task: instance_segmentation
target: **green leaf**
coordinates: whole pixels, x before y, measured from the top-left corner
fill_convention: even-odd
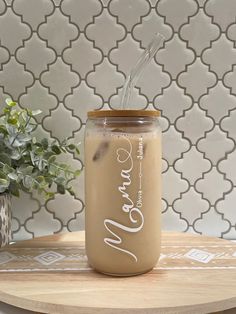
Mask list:
[[[35,166],[35,156],[33,152],[31,150],[30,152],[30,156],[32,164]]]
[[[6,115],[10,113],[11,109],[10,109],[6,107],[5,107],[3,111],[4,114]]]
[[[0,133],[4,135],[7,135],[8,133],[6,129],[3,125],[0,125]]]
[[[29,190],[32,188],[33,184],[34,181],[32,177],[28,175],[26,175],[23,180],[23,184],[26,189]]]
[[[22,147],[26,145],[26,143],[22,141],[20,141],[17,139],[16,139],[12,141],[11,145],[13,148],[17,148]]]
[[[17,197],[19,197],[20,193],[19,192],[19,184],[14,181],[15,182],[11,182],[8,188],[8,189],[10,193],[11,194]]]
[[[61,154],[61,150],[59,146],[57,145],[52,145],[52,147],[51,147],[53,152],[57,155]]]
[[[31,113],[32,116],[36,116],[42,113],[42,111],[40,110],[33,110]]]
[[[77,147],[73,144],[69,144],[68,147],[70,150],[75,150],[76,148]]]
[[[27,134],[20,134],[17,136],[17,140],[20,142],[24,142],[22,143],[26,142],[30,142],[31,140],[31,136]]]
[[[55,180],[56,183],[60,185],[63,185],[65,182],[66,181],[64,177],[57,177]]]
[[[79,176],[81,174],[81,170],[76,170],[74,173],[75,176]]]
[[[11,160],[9,156],[5,153],[0,153],[0,161],[10,166],[11,164]]]
[[[50,151],[51,152],[46,151],[43,156],[45,160],[48,160],[49,162],[49,160],[52,156],[55,157],[56,160],[56,157],[54,153]]]
[[[7,105],[7,106],[12,107],[16,106],[18,104],[15,102],[11,100],[13,99],[7,98],[5,101]]]
[[[8,176],[11,180],[16,181],[18,180],[18,175],[15,173],[9,173]]]
[[[51,192],[47,192],[46,195],[47,199],[54,197],[55,193]]]
[[[11,167],[7,164],[5,164],[2,169],[5,174],[7,174],[11,172],[14,172],[14,168]]]
[[[36,177],[36,179],[38,183],[42,183],[46,181],[45,180],[43,176],[40,176]]]
[[[31,175],[34,168],[33,166],[23,165],[21,165],[18,169],[18,171],[22,173],[24,175]]]
[[[41,143],[37,142],[36,142],[33,144],[37,147],[43,148],[41,147],[43,147]]]
[[[6,180],[7,180],[7,174],[5,174],[1,169],[0,172],[0,178]]]
[[[19,160],[21,157],[21,155],[17,149],[13,149],[11,153],[11,159],[14,160]]]
[[[24,121],[26,122],[28,119],[27,111],[25,110],[24,109],[21,113],[21,115]]]
[[[45,182],[47,183],[50,188],[51,184],[52,186],[53,180],[51,177],[47,176],[45,177],[44,178]]]
[[[68,169],[69,166],[68,165],[64,163],[60,163],[59,166],[61,168],[64,170]]]
[[[61,194],[65,194],[65,187],[63,185],[59,184],[57,184],[57,192]]]
[[[31,149],[32,151],[32,145],[29,141],[29,143],[26,143],[26,150],[30,151]]]
[[[9,117],[7,121],[8,123],[12,125],[16,125],[18,121],[16,118],[13,118]]]
[[[30,133],[37,127],[37,124],[33,123],[29,123],[25,128],[25,132]]]
[[[75,196],[75,192],[73,191],[72,187],[68,187],[67,190],[68,191],[70,195]]]
[[[9,183],[9,181],[5,179],[0,178],[0,186],[7,187],[8,187]]]
[[[28,108],[26,109],[25,109],[27,113],[28,116],[31,117],[32,117],[32,110]]]
[[[41,147],[43,146],[39,147],[35,150],[35,154],[40,155],[42,155],[44,151],[43,147]],[[41,144],[40,143],[40,145],[41,145]]]
[[[50,166],[48,170],[50,176],[54,177],[54,175],[55,177],[58,169],[57,168],[54,164],[50,164]]]
[[[48,139],[44,138],[41,140],[41,144],[45,151],[48,147],[49,143],[48,144]]]
[[[46,163],[42,157],[40,157],[38,163],[38,167],[40,171],[42,171],[46,168],[44,167],[47,166],[47,161]]]
[[[0,193],[3,193],[7,191],[8,189],[8,187],[6,186],[1,186],[1,182],[0,185]]]

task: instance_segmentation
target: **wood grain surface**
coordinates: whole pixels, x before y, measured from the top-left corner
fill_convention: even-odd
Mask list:
[[[21,273],[9,272],[0,274],[0,301],[23,308],[42,313],[72,314],[117,313],[191,313],[196,314],[217,312],[236,307],[236,259],[235,255],[236,245],[228,241],[219,239],[180,233],[163,233],[162,248],[163,258],[162,267],[158,266],[152,271],[141,276],[122,278],[111,277],[97,273],[90,269],[86,271],[46,272],[29,272]],[[84,232],[77,232],[44,237],[21,242],[14,244],[14,248],[45,248],[62,247],[74,247],[75,253],[78,246],[84,245]],[[188,252],[193,249],[216,255],[209,263],[199,262],[183,257],[183,252]],[[185,260],[187,266],[183,265]],[[235,312],[231,309],[230,313]]]

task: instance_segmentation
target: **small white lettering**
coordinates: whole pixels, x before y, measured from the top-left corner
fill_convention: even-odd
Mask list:
[[[140,160],[143,160],[144,149],[143,148],[143,139],[141,136],[139,139],[137,154],[137,158]]]
[[[138,193],[137,198],[137,202],[136,207],[141,208],[142,208],[142,190],[139,190]]]

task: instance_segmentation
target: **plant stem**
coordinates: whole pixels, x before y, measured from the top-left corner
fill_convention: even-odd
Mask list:
[[[25,130],[29,123],[31,119],[31,117],[28,117],[28,121],[27,119],[25,126],[24,124],[24,128],[23,126],[20,131],[21,131]],[[18,132],[14,138],[11,144],[13,147],[13,145],[17,138],[20,133],[19,130]]]

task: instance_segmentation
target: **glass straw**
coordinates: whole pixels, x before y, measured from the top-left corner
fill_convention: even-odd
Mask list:
[[[121,103],[120,107],[123,109],[127,109],[128,103],[129,105],[131,93],[135,85],[141,74],[146,67],[150,62],[163,43],[165,38],[162,34],[158,33],[157,33],[149,44],[141,56],[138,60],[136,64],[126,79],[126,80],[123,87],[121,97]]]

